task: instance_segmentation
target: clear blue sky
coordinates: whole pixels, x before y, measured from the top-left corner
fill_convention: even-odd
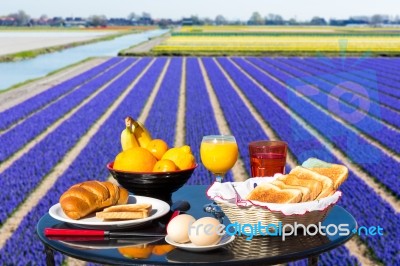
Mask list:
[[[356,16],[363,15],[386,14],[391,16],[400,15],[400,0],[0,0],[0,15],[6,15],[19,10],[23,10],[34,17],[38,17],[44,13],[50,17],[55,16],[75,16],[87,17],[94,14],[103,14],[109,17],[127,17],[130,12],[134,12],[140,14],[144,11],[149,12],[153,18],[169,17],[175,19],[197,14],[200,17],[206,17],[215,18],[216,15],[221,14],[230,19],[240,19],[244,20],[249,18],[253,11],[257,11],[264,16],[270,13],[281,14],[285,19],[296,18],[299,20],[308,20],[314,16],[320,16],[327,19],[332,18],[347,18],[352,15]]]

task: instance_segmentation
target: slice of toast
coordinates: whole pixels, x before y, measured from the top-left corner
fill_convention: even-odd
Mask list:
[[[322,190],[322,184],[320,181],[314,180],[310,180],[298,178],[297,176],[292,174],[282,176],[277,179],[281,181],[287,185],[305,187],[309,189],[310,193],[309,200],[315,200],[321,192]]]
[[[298,189],[282,189],[277,186],[267,182],[259,185],[248,194],[247,199],[252,200],[271,203],[297,203],[301,201],[302,195],[301,191]]]
[[[283,182],[279,180],[275,180],[271,183],[281,188],[282,189],[299,189],[302,193],[302,197],[301,202],[305,202],[310,200],[310,189],[307,187],[300,186],[296,186],[288,185]]]
[[[320,174],[329,177],[333,182],[334,189],[337,190],[342,183],[347,179],[348,175],[348,168],[343,165],[327,163],[327,162],[314,158],[310,158],[303,162],[302,166]]]
[[[149,216],[149,212],[145,209],[142,210],[133,212],[127,211],[129,212],[98,212],[96,213],[96,217],[104,220],[128,220],[145,218]]]
[[[143,203],[139,204],[131,204],[117,205],[109,207],[104,209],[103,212],[133,212],[140,211],[144,209],[145,209],[150,212],[152,208],[152,205],[148,203]]]
[[[319,193],[316,199],[320,199],[328,196],[334,191],[333,182],[329,177],[322,175],[319,174],[306,168],[299,166],[297,166],[291,170],[290,174],[296,176],[300,179],[311,180],[315,180],[321,182],[322,186],[322,190],[320,194]]]

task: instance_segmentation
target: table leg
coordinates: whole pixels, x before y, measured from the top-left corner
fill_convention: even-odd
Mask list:
[[[308,260],[308,265],[311,266],[317,266],[318,264],[318,256],[312,256],[314,257],[309,257]]]
[[[54,253],[52,249],[46,245],[45,245],[46,261],[46,265],[49,266],[55,266],[54,255]]]

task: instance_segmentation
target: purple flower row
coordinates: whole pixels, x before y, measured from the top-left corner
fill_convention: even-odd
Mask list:
[[[296,139],[301,139],[300,134],[304,137],[311,137],[308,132],[299,130],[295,132],[295,136],[290,135],[290,130],[286,128],[290,125],[290,118],[288,115],[278,108],[271,108],[272,102],[266,100],[266,97],[255,84],[250,81],[241,71],[236,68],[226,59],[221,58],[219,61],[230,76],[246,96],[254,105],[258,112],[265,118],[265,122],[284,140],[286,141],[290,138],[289,145],[290,151],[295,154],[310,150],[306,142],[299,143]],[[244,119],[251,121],[254,119],[253,115],[249,113],[247,108],[242,104],[242,100],[238,98],[236,93],[229,93],[228,89],[221,92],[220,101],[223,101],[224,94],[228,93],[227,98],[231,99],[234,104],[231,108],[226,110],[226,114],[233,112],[237,112],[242,114]],[[342,264],[345,262],[349,263],[355,261],[355,258],[351,257],[345,247],[342,252],[347,256],[342,257],[343,261]],[[315,149],[316,154],[308,154],[311,156],[316,156],[321,153],[321,149],[323,149],[323,145],[314,146],[310,149]],[[256,125],[251,126],[252,131],[258,131]],[[239,130],[233,124],[230,128],[234,131]],[[218,70],[213,68],[214,69],[210,69],[210,73],[214,72],[218,72]],[[247,134],[254,134],[248,129],[247,130]],[[336,254],[338,251],[331,251],[330,253]],[[238,133],[246,135],[246,132],[238,132]],[[224,77],[220,76],[219,79],[225,79]],[[325,263],[325,259],[321,260]]]
[[[265,75],[262,74],[263,83],[277,96],[315,128],[325,136],[329,140],[333,143],[349,157],[371,175],[374,176],[391,191],[398,196],[400,195],[400,185],[397,181],[397,171],[395,166],[399,165],[394,159],[379,149],[372,145],[365,139],[361,136],[348,129],[342,124],[317,109],[314,105],[304,101],[302,97],[298,97],[292,90],[283,86]],[[276,71],[270,67],[262,65],[266,71],[273,72],[276,79],[284,80],[288,78],[283,73]],[[258,72],[261,72],[242,60],[237,61],[243,62],[243,66],[254,69]],[[395,141],[390,145],[395,151],[399,148]],[[388,137],[393,140],[396,139],[396,135],[389,135]],[[310,95],[310,99],[313,99],[314,95]]]
[[[388,86],[394,88],[393,83],[394,82],[396,83],[400,81],[400,77],[398,75],[398,67],[400,64],[399,60],[392,58],[388,59],[390,60],[380,58],[376,58],[365,60],[367,59],[359,59],[349,58],[346,59],[353,68],[364,69],[366,68],[375,70],[377,74],[377,78],[379,82]],[[394,95],[398,95],[398,92],[394,91],[388,92],[389,94]]]
[[[88,97],[99,89],[131,64],[133,61],[127,60],[116,65],[109,70],[98,76],[63,98],[44,108],[4,134],[0,136],[0,143],[2,143],[4,148],[0,152],[0,162],[3,161],[27,144],[31,140],[44,131],[52,124],[62,117],[76,106],[82,102]]]
[[[322,253],[319,257],[319,264],[326,265],[336,265],[334,266],[343,265],[360,265],[360,263],[355,257],[351,256],[349,252],[345,246],[340,246],[335,249],[328,252],[326,252]],[[305,266],[309,265],[308,260],[304,259],[304,260],[295,261],[295,262],[288,263],[289,266]]]
[[[214,180],[214,178],[208,170],[202,165],[199,152],[202,139],[202,136],[209,135],[216,135],[220,134],[216,121],[215,116],[206,87],[204,78],[201,72],[200,66],[197,58],[187,58],[186,65],[186,113],[185,118],[186,132],[186,143],[190,146],[199,166],[188,181],[188,184],[211,184]],[[230,171],[226,177],[227,180],[233,180]]]
[[[345,110],[345,112],[351,113],[351,108],[360,108],[356,105],[361,101],[368,104],[368,106],[363,106],[363,111],[365,111],[372,117],[378,120],[382,120],[399,128],[400,128],[400,124],[399,119],[400,113],[394,110],[390,107],[385,106],[389,101],[383,100],[378,91],[369,88],[379,85],[374,82],[370,82],[370,87],[366,87],[357,85],[351,85],[342,89],[340,96],[341,108],[345,109],[350,107],[350,110]],[[328,74],[322,73],[306,63],[307,61],[294,58],[291,60],[281,60],[286,63],[284,64],[274,60],[274,65],[286,72],[289,72],[297,78],[317,86],[328,94],[332,94],[332,91],[337,90],[336,86],[339,84],[346,86],[347,81],[353,82],[354,80],[335,77],[335,75],[339,76],[341,73]],[[371,70],[365,70],[363,71],[359,70],[356,72],[352,71],[351,74],[364,72],[371,73]],[[390,96],[391,105],[396,105],[396,99]],[[350,95],[353,95],[359,101],[355,101]],[[370,74],[375,76],[375,73]]]
[[[353,75],[375,82],[378,80],[380,84],[384,84],[389,87],[394,88],[392,83],[398,81],[399,81],[397,71],[394,67],[399,63],[396,59],[392,58],[388,60],[380,58],[353,58],[351,57],[347,58],[301,58],[290,58],[291,60],[295,60],[306,63],[309,62],[317,68],[322,67],[328,70],[328,72],[342,72],[350,70],[363,70],[368,69],[375,72],[377,76],[375,77],[367,74],[363,71],[360,72],[354,71]],[[398,96],[399,95],[398,91],[389,89],[385,91],[386,94],[394,96]]]
[[[236,139],[239,149],[239,154],[241,158],[245,163],[247,173],[249,176],[251,172],[250,165],[250,160],[248,146],[249,142],[257,140],[267,140],[268,136],[263,131],[261,127],[234,89],[225,77],[212,58],[203,58],[202,60],[205,66],[212,85],[217,96],[227,123]],[[290,171],[290,167],[288,165],[286,171]]]
[[[392,145],[398,137],[396,132],[381,121],[379,117],[372,118],[369,114],[375,114],[380,115],[381,111],[381,107],[377,104],[370,102],[366,99],[357,98],[362,106],[368,105],[368,109],[366,113],[361,112],[357,107],[349,104],[354,99],[348,97],[340,97],[340,100],[332,100],[331,94],[338,94],[346,96],[353,93],[342,90],[338,90],[334,87],[339,83],[327,83],[319,76],[312,76],[302,77],[303,73],[292,69],[286,65],[281,64],[275,60],[271,62],[270,59],[266,62],[255,59],[248,59],[253,63],[277,77],[284,83],[294,89],[308,99],[316,103],[321,107],[345,120],[353,126],[385,145],[396,152],[400,151],[400,148]],[[400,125],[400,119],[396,119],[393,114],[385,116],[386,118]],[[320,89],[318,90],[308,88],[310,85]],[[343,102],[341,98],[344,98],[348,103]],[[370,90],[369,95],[374,94]],[[382,111],[382,116],[386,114]],[[398,117],[399,115],[394,114]]]
[[[112,160],[120,150],[119,139],[121,131],[124,127],[123,122],[126,115],[130,114],[135,117],[139,115],[145,104],[165,63],[166,60],[158,59],[130,92],[108,119],[103,124],[81,152],[72,163],[65,173],[59,177],[54,185],[33,209],[26,215],[13,235],[6,243],[4,247],[0,251],[0,260],[11,264],[15,264],[19,263],[25,265],[31,261],[40,262],[45,262],[43,245],[36,239],[35,228],[38,221],[48,210],[53,205],[57,203],[60,195],[72,185],[76,183],[91,179],[102,180],[106,180],[109,174],[105,166],[108,162]],[[138,62],[134,69],[125,75],[123,79],[126,79],[125,88],[137,77],[150,62],[150,58],[144,58]],[[93,104],[101,105],[101,99],[92,99]],[[57,254],[59,261],[63,259]],[[24,246],[19,244],[24,242]]]
[[[377,257],[390,266],[398,259],[398,247],[395,243],[392,236],[400,234],[400,216],[388,204],[350,170],[348,179],[341,187],[343,195],[340,201],[340,205],[344,206],[349,212],[353,214],[360,225],[367,226],[372,226],[381,225],[388,233],[381,237],[368,236],[362,235],[361,237],[374,252]],[[286,140],[297,159],[300,163],[312,156],[338,163],[343,163],[336,160],[333,154],[321,143],[313,137],[299,124],[285,112],[268,96],[263,91],[252,86],[246,86],[240,85],[243,92],[254,105],[255,107],[282,139]],[[287,98],[290,91],[281,86],[269,78],[263,73],[252,66],[242,59],[235,59],[241,68],[261,83],[285,104],[304,118],[310,117],[313,119],[309,123],[321,122],[325,119],[317,119],[312,116],[313,108],[304,104],[295,105],[287,105]],[[224,58],[219,61],[225,61],[224,68],[230,72],[230,76],[236,81],[240,71],[229,71],[235,67]],[[306,114],[300,113],[300,109],[307,110]],[[303,144],[300,149],[299,144]]]
[[[169,147],[173,147],[175,139],[175,131],[177,119],[181,79],[182,73],[182,58],[172,58],[161,85],[158,93],[155,99],[146,121],[146,126],[152,134],[152,138],[160,138],[167,142]]]
[[[126,88],[134,78],[133,74],[137,72],[141,65],[135,65],[119,78],[113,82],[104,90],[83,107],[54,131],[48,135],[14,163],[0,175],[0,180],[3,190],[9,192],[0,194],[0,199],[3,203],[0,208],[0,224],[4,222],[8,217],[26,198],[38,184],[54,167],[87,131],[90,127],[107,109]],[[126,59],[131,64],[136,60],[132,59]]]
[[[333,58],[329,60],[330,66],[327,59],[327,64],[322,64],[314,59],[309,58],[305,59],[295,59],[305,64],[309,64],[320,71],[320,74],[327,72],[328,73],[333,73],[339,77],[355,81],[366,86],[371,86],[371,89],[377,90],[378,89],[382,99],[387,99],[384,97],[391,97],[398,98],[400,95],[400,93],[392,88],[388,87],[383,84],[383,81],[388,81],[392,80],[393,74],[389,75],[387,69],[384,70],[374,67],[377,61],[376,59],[368,59],[368,64],[363,66],[359,65],[357,61],[347,60],[343,62],[339,59]],[[378,79],[377,74],[383,75],[384,79]],[[333,67],[341,65],[343,67]]]
[[[85,72],[63,82],[43,92],[38,94],[27,100],[0,113],[0,132],[10,127],[11,125],[27,116],[32,113],[71,91],[80,85],[88,81],[98,75],[102,72],[106,70],[121,60],[122,59],[117,58],[113,58]]]
[[[291,139],[297,143],[289,146],[292,154],[296,154],[299,159],[299,163],[314,155],[319,158],[327,160],[331,160],[332,157],[328,155],[324,146],[316,140],[312,134],[304,130],[292,126],[293,121],[290,115],[278,108],[271,108],[271,101],[259,87],[246,77],[241,70],[237,68],[226,58],[219,58],[218,61],[229,75],[234,81],[257,110],[261,116],[265,118],[265,121],[268,125],[283,140]],[[260,77],[265,75],[259,72]],[[274,124],[270,124],[272,120]]]
[[[383,85],[381,81],[377,79],[377,71],[368,68],[360,69],[349,69],[337,72],[336,70],[328,66],[322,65],[317,65],[310,60],[294,58],[292,59],[275,60],[278,61],[283,62],[292,67],[300,70],[308,75],[312,74],[312,75],[320,78],[332,83],[336,86],[339,84],[345,85],[345,82],[350,81],[362,86],[367,92],[367,96],[364,91],[357,91],[354,86],[346,88],[354,93],[366,98],[372,102],[380,105],[382,109],[387,110],[386,112],[392,112],[395,116],[399,116],[400,107],[396,104],[400,95],[390,95],[397,91]],[[299,76],[305,76],[303,73]]]

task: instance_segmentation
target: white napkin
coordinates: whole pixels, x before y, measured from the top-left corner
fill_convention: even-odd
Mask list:
[[[336,191],[333,195],[319,200],[299,203],[290,203],[280,204],[246,200],[247,195],[258,185],[267,182],[271,182],[280,176],[282,174],[277,174],[273,177],[257,177],[248,179],[243,182],[226,182],[222,183],[218,182],[214,182],[212,186],[207,191],[207,195],[210,199],[236,205],[242,207],[258,206],[273,211],[279,211],[286,215],[303,214],[307,212],[319,210],[320,211],[337,202],[342,194],[340,191]]]

